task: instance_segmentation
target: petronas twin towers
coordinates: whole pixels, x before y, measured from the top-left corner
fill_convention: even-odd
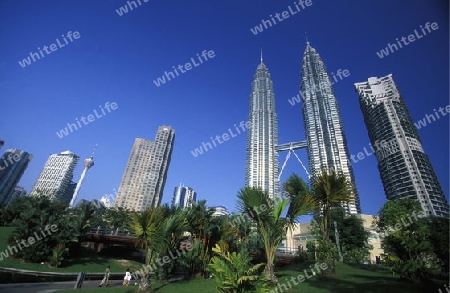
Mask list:
[[[302,108],[310,173],[313,176],[323,171],[334,170],[345,175],[350,179],[354,189],[352,196],[352,201],[345,205],[348,214],[360,214],[360,205],[355,183],[354,177],[337,101],[334,95],[332,85],[324,64],[316,50],[308,42],[303,57],[301,91],[303,104]],[[275,96],[273,90],[273,84],[268,70],[261,57],[261,61],[254,76],[250,98],[250,106],[249,119],[251,126],[248,132],[246,167],[246,186],[255,186],[260,187],[267,192],[273,198],[280,196],[280,184],[278,180],[279,172],[279,163],[277,150],[278,142],[278,122],[275,107]]]
[[[248,121],[252,123],[248,130],[246,176],[246,186],[252,186],[259,187],[268,192],[272,198],[279,196],[279,187],[278,177],[279,171],[278,154],[274,147],[278,144],[278,120],[275,108],[275,96],[273,90],[273,83],[267,68],[263,62],[261,56],[261,61],[254,76],[250,98],[250,111]]]

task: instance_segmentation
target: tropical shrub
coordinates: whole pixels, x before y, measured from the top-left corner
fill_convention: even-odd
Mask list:
[[[265,265],[262,263],[254,265],[251,265],[251,259],[248,253],[244,251],[239,253],[235,252],[224,252],[218,244],[213,250],[217,255],[212,257],[209,268],[215,280],[216,286],[220,293],[232,293],[255,292],[264,292],[268,288],[268,284],[264,279],[264,278],[258,270]]]

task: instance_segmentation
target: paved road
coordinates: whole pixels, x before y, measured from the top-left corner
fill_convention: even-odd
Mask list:
[[[71,282],[65,282],[43,283],[32,283],[24,284],[26,283],[18,284],[0,284],[0,292],[5,293],[48,293],[57,291],[59,289],[73,289],[75,284],[75,280]],[[82,288],[94,288],[98,286],[99,281],[84,281]],[[121,280],[110,280],[110,287],[118,287],[122,286]]]

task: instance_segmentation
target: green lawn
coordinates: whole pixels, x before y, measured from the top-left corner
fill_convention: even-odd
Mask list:
[[[324,278],[321,276],[315,276],[301,283],[293,284],[291,278],[299,275],[313,263],[308,264],[295,264],[282,268],[276,273],[280,284],[284,284],[288,287],[288,280],[292,287],[286,292],[331,293],[388,293],[392,292],[401,293],[437,292],[438,287],[435,285],[427,285],[409,284],[400,282],[398,277],[394,276],[388,269],[381,266],[373,265],[352,265],[340,263],[336,263],[336,276],[333,278]],[[442,286],[446,283],[445,278],[435,281]]]
[[[304,264],[294,264],[278,269],[276,273],[280,284],[285,284],[288,290],[281,292],[296,293],[387,293],[393,292],[400,293],[409,293],[438,292],[439,287],[414,284],[408,284],[399,282],[397,277],[393,276],[388,269],[379,266],[371,265],[352,265],[337,263],[337,276],[333,278],[324,278],[320,276],[315,276],[296,285],[292,282],[291,277],[296,277],[306,269],[309,269],[309,265],[314,263]],[[203,279],[166,284],[167,285],[155,284],[151,287],[157,292],[162,293],[210,293],[217,292],[215,289],[215,284],[213,279]],[[129,293],[134,292],[137,287],[115,288],[109,288],[107,292],[122,293]],[[101,292],[105,288],[96,288],[94,289],[80,289],[76,292],[85,293]],[[441,289],[447,282],[444,278],[438,281]],[[57,292],[73,292],[71,289]],[[289,288],[288,281],[290,282],[292,288]]]

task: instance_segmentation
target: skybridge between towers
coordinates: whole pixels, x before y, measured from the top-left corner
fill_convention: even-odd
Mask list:
[[[289,159],[291,154],[294,154],[295,156],[302,166],[309,178],[310,176],[306,168],[301,160],[294,151],[294,149],[308,148],[307,147],[307,142],[305,141],[301,141],[297,142],[293,142],[277,145],[275,146],[275,150],[278,152],[285,151],[289,151],[286,157],[279,174],[278,178],[278,182],[280,182],[280,179],[283,171]]]

